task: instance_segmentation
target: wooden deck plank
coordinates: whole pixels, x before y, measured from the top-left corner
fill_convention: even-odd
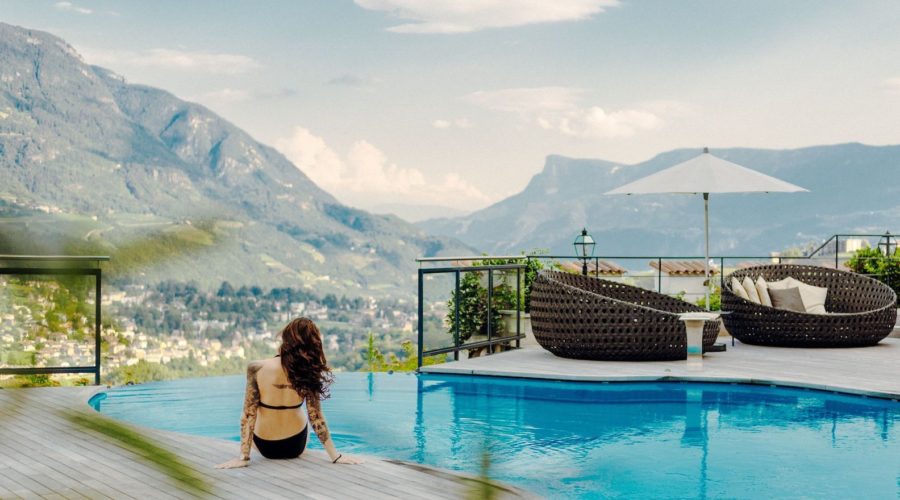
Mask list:
[[[88,442],[89,435],[80,434],[63,422],[58,423],[41,418],[37,422],[29,420],[29,425],[13,425],[7,429],[19,432],[20,436],[29,432],[33,425],[51,429],[52,433],[43,438],[37,433],[31,433],[32,438],[27,441],[13,433],[7,432],[4,438],[23,447],[30,443],[38,454],[43,450],[46,456],[52,456],[52,450],[57,447],[60,437],[69,438],[67,445],[73,445],[81,451],[81,459],[77,462],[81,469],[81,476],[87,475],[102,481],[115,480],[116,484],[108,484],[113,488],[122,490],[120,494],[127,494],[128,490],[122,486],[138,489],[148,482],[158,482],[163,480],[162,475],[142,463],[136,463],[134,467],[121,468],[117,465],[123,461],[134,461],[132,457],[121,453],[131,453],[114,446],[108,446],[100,440],[93,443]],[[150,490],[144,498],[171,498],[173,496]],[[109,454],[105,455],[95,448],[105,449]]]
[[[163,474],[108,437],[77,428],[61,416],[61,412],[76,409],[89,410],[85,402],[95,388],[37,388],[16,390],[0,390],[0,498],[137,498],[144,500],[192,498],[190,492],[181,490]],[[428,473],[372,457],[363,457],[367,462],[361,466],[333,465],[322,450],[307,450],[300,459],[285,461],[265,460],[254,451],[250,468],[217,471],[213,465],[236,456],[238,443],[142,428],[140,432],[178,455],[187,466],[213,486],[212,498],[244,498],[248,497],[329,499],[336,498],[368,500],[402,498],[461,498],[470,484],[463,475],[442,471]],[[512,488],[510,496],[532,496]]]
[[[13,496],[12,492],[1,483],[0,484],[0,498],[12,498]]]
[[[3,471],[0,471],[0,493],[3,493],[2,499],[19,497],[20,495],[16,492],[21,490],[24,488],[14,480],[9,473],[4,474]]]

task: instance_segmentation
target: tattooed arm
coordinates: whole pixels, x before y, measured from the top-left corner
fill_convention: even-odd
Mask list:
[[[321,410],[320,400],[315,396],[306,394],[305,398],[309,420],[309,424],[322,444],[333,463],[348,464],[358,464],[363,462],[360,459],[353,457],[343,455],[338,452],[332,440],[323,414]]]
[[[252,440],[257,414],[258,407],[260,400],[260,394],[257,379],[257,373],[262,366],[262,362],[254,361],[249,364],[247,370],[247,379],[244,405],[241,420],[241,458],[249,461]]]
[[[319,399],[314,395],[306,394],[305,397],[310,426],[316,434],[331,459],[334,460],[339,454],[335,448],[330,436],[326,421],[322,413]]]
[[[260,395],[256,376],[263,363],[258,361],[254,361],[249,364],[247,370],[247,378],[244,404],[241,419],[241,438],[240,455],[238,459],[235,459],[217,466],[217,468],[229,468],[242,467],[246,466],[249,462],[252,441]]]

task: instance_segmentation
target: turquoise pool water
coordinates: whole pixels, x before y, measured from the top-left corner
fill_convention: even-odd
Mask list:
[[[674,383],[582,383],[435,375],[340,373],[323,407],[334,439],[342,452],[379,455],[477,474],[483,448],[489,449],[492,459],[491,476],[552,498],[900,498],[900,402],[796,389],[724,384]],[[244,376],[178,380],[114,389],[92,403],[103,414],[147,426],[238,441]],[[321,446],[313,436],[311,446]]]

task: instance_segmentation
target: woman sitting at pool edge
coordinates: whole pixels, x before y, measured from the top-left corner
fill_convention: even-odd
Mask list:
[[[359,464],[360,460],[338,453],[331,438],[319,402],[328,397],[328,388],[333,379],[330,370],[327,366],[319,330],[312,321],[306,318],[296,318],[281,331],[282,341],[277,357],[260,361],[253,361],[248,365],[246,391],[241,423],[241,437],[240,456],[216,467],[229,468],[245,467],[249,465],[251,441],[264,457],[272,459],[297,458],[305,449],[310,424],[334,464]],[[305,402],[307,407],[308,419],[299,410]]]

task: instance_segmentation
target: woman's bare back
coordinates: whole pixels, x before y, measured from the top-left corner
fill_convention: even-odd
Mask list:
[[[297,406],[303,403],[303,399],[292,387],[281,365],[279,358],[272,358],[251,363],[251,369],[257,364],[256,379],[259,395],[259,401],[270,406]],[[299,408],[295,410],[275,410],[259,406],[254,433],[260,438],[268,440],[277,440],[295,435],[303,430],[307,423],[306,412]]]

